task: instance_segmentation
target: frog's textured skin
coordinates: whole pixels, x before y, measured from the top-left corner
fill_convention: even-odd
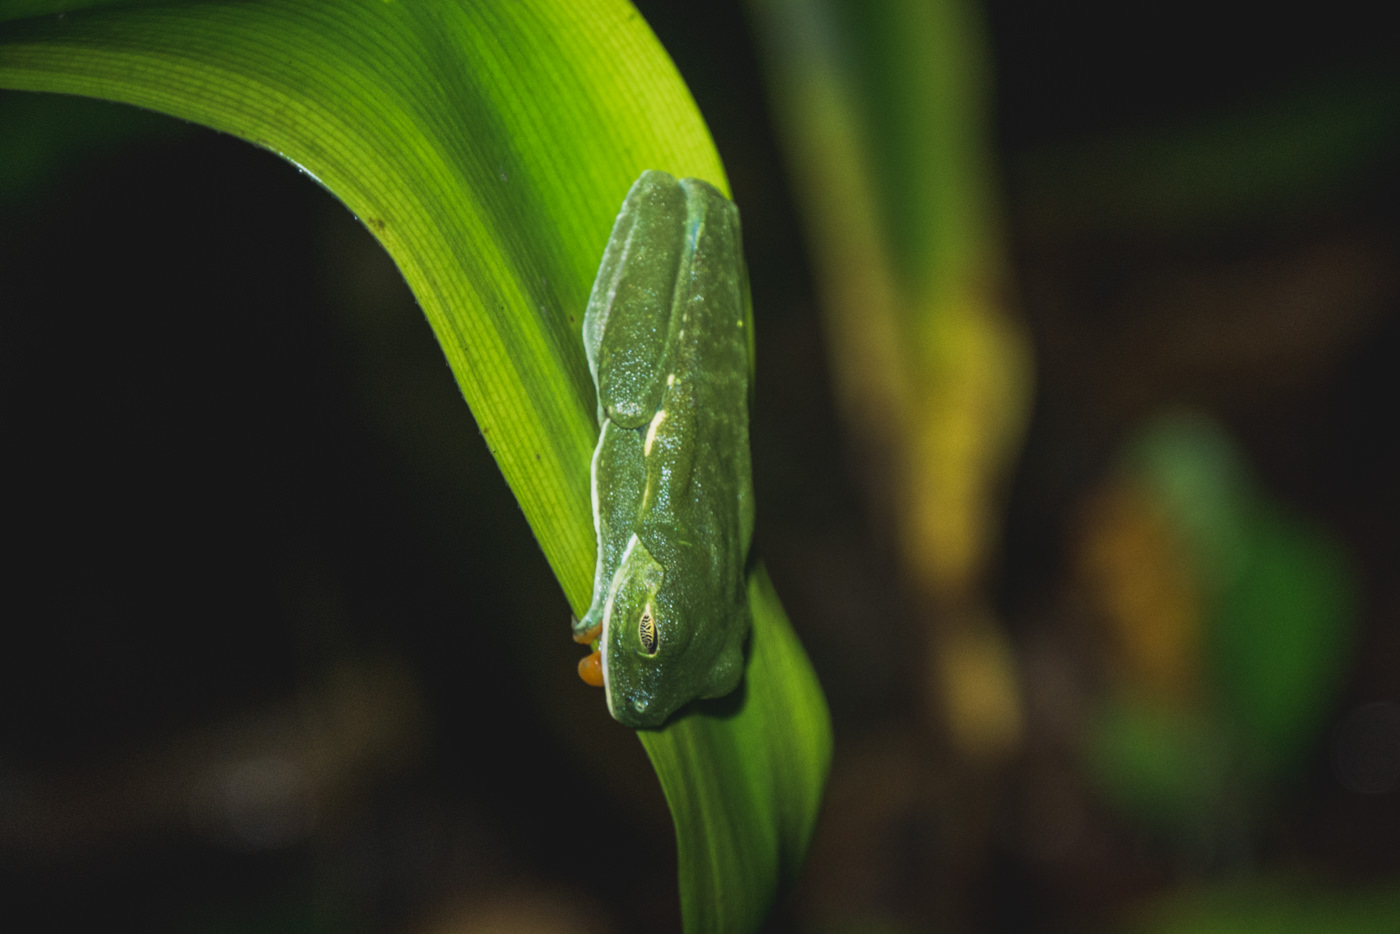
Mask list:
[[[584,318],[583,338],[598,397],[599,440],[592,463],[592,490],[598,557],[592,605],[575,627],[576,636],[597,629],[608,708],[615,719],[634,728],[657,727],[691,699],[729,694],[743,677],[743,647],[751,622],[746,596],[745,571],[754,518],[748,421],[751,371],[751,321],[737,207],[708,183],[648,170],[632,185],[606,248]]]

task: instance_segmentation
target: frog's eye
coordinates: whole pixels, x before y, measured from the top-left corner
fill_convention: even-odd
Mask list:
[[[650,610],[646,609],[640,618],[638,633],[643,652],[648,655],[655,655],[658,647],[658,634],[655,620]]]

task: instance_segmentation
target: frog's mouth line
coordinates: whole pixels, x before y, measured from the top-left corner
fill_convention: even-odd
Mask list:
[[[613,625],[613,612],[617,604],[617,593],[624,580],[625,575],[617,574],[611,584],[602,620],[599,641],[603,686],[610,714],[620,721],[615,706],[615,693],[612,689],[610,663],[612,653],[606,649],[611,645],[610,636]],[[635,531],[630,538],[618,563],[619,568],[626,566],[638,547],[645,548]],[[639,698],[629,697],[621,700],[629,705],[631,715],[643,713],[649,705],[649,701],[642,702],[638,708]]]
[[[614,708],[614,695],[611,684],[610,658],[612,654],[609,650],[613,611],[616,605],[616,595],[621,582],[621,575],[615,575],[610,587],[601,624],[601,631],[598,644],[601,650],[601,665],[604,691],[610,714],[617,719],[617,713]],[[639,541],[638,536],[634,533],[629,540],[618,566],[623,566],[632,553]]]

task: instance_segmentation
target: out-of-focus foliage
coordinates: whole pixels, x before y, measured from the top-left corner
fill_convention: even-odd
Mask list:
[[[1004,483],[1023,431],[1032,384],[1027,336],[1012,312],[988,124],[985,41],[975,6],[961,0],[911,0],[873,5],[843,0],[752,0],[750,16],[765,52],[771,92],[815,263],[838,404],[866,477],[871,502],[895,528],[900,568],[920,613],[917,639],[934,644],[930,659],[931,704],[962,746],[975,755],[1002,754],[1015,744],[1021,726],[1013,662],[984,590],[997,543]]]
[[[1259,488],[1238,448],[1218,425],[1199,415],[1175,413],[1150,421],[1132,443],[1118,472],[1096,496],[1087,513],[1079,562],[1102,628],[1110,685],[1088,749],[1092,768],[1108,794],[1146,824],[1199,844],[1202,837],[1242,831],[1233,821],[1263,817],[1279,787],[1291,783],[1302,751],[1316,740],[1353,641],[1356,596],[1347,556],[1326,532],[1284,510]]]
[[[1285,218],[1303,211],[1323,210],[1333,201],[1347,198],[1354,185],[1382,166],[1400,131],[1400,83],[1366,67],[1301,81],[1261,102],[1231,106],[1207,117],[1178,125],[1161,125],[1113,136],[1065,141],[1036,149],[1013,167],[1017,183],[1038,193],[1032,211],[1022,220],[1035,232],[1050,232],[1060,237],[1095,230],[1150,230],[1181,234],[1232,226],[1244,218]]]
[[[1282,879],[1184,891],[1171,899],[1139,913],[1140,919],[1123,925],[1121,934],[1251,934],[1257,932],[1272,934],[1387,934],[1400,927],[1400,885],[1365,886],[1354,891],[1326,891],[1307,881]]]

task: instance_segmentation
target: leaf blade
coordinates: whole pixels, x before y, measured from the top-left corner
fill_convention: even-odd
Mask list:
[[[383,3],[378,0],[247,0],[235,3],[50,3],[35,1],[0,10],[0,86],[100,97],[170,114],[242,137],[290,160],[340,199],[390,253],[420,304],[489,446],[575,610],[589,603],[594,547],[587,469],[596,435],[593,395],[579,335],[582,312],[615,213],[633,179],[648,167],[727,186],[717,154],[686,86],[640,16],[621,0]],[[829,757],[829,721],[814,678],[766,581],[758,597],[782,663],[770,664],[765,636],[749,665],[756,698],[766,697],[764,670],[799,672],[793,680],[815,731],[793,748],[805,810],[793,817],[774,804],[779,779],[753,765],[755,746],[772,735],[772,703],[749,703],[738,717],[689,719],[643,737],[676,816],[687,930],[733,930],[760,925],[778,880],[794,874],[806,844]],[[714,800],[755,815],[744,833],[715,824]],[[716,912],[707,896],[723,879],[731,904]],[[728,750],[719,758],[694,755],[705,746]],[[725,870],[741,862],[754,871],[737,876]]]

